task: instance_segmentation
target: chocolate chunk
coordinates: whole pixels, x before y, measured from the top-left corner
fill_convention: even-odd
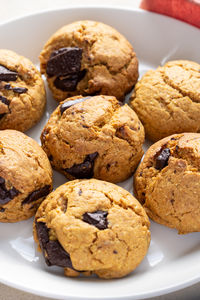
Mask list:
[[[15,87],[11,89],[13,90],[13,92],[20,94],[25,93],[29,90],[26,88],[19,87]]]
[[[9,202],[10,201],[20,193],[15,187],[12,187],[12,188],[8,190],[6,187],[5,183],[5,179],[1,177],[0,178],[0,204],[3,205]]]
[[[46,249],[48,254],[48,259],[51,264],[52,265],[56,265],[62,267],[67,267],[73,269],[72,263],[69,255],[63,248],[59,242],[57,241],[49,241],[49,242]]]
[[[95,226],[96,227],[101,230],[106,229],[108,228],[108,224],[107,217],[108,213],[107,211],[103,211],[99,210],[100,211],[96,211],[92,213],[90,213],[88,212],[83,215],[83,221],[90,224]]]
[[[67,76],[60,78],[61,77],[57,77],[54,81],[54,83],[55,87],[63,91],[74,91],[76,88],[78,81],[78,74],[73,74],[69,75],[65,75]]]
[[[120,138],[125,138],[123,137],[127,136],[126,129],[125,131],[125,126],[124,125],[116,129],[116,136]]]
[[[161,170],[162,169],[168,165],[168,161],[171,153],[170,154],[170,149],[168,148],[164,148],[161,152],[157,157],[156,159],[156,163],[155,167],[157,170]]]
[[[7,99],[7,98],[0,95],[0,101],[4,104],[8,106],[9,106],[10,102],[11,101]],[[1,113],[0,116],[0,120],[7,114],[5,113]]]
[[[48,156],[49,161],[53,161],[53,156],[51,155]]]
[[[179,147],[180,146],[176,145],[175,150],[177,153],[179,151]]]
[[[5,210],[5,208],[0,208],[0,212],[4,212]]]
[[[0,95],[0,101],[8,106],[10,103],[10,102],[7,98]]]
[[[45,185],[45,186],[39,189],[34,191],[28,195],[22,203],[24,206],[24,204],[28,204],[39,199],[40,198],[46,196],[50,193],[51,187],[50,185]]]
[[[54,84],[56,87],[57,88],[63,91],[73,91],[75,90],[78,83],[85,75],[86,74],[86,70],[85,69],[77,73],[70,74],[63,76],[59,77],[61,76],[56,77],[55,81],[54,79]]]
[[[108,163],[106,166],[107,171],[109,171],[111,165]]]
[[[86,71],[88,70],[84,69],[80,71],[78,75],[78,81],[82,80],[86,74],[88,72]]]
[[[41,137],[40,138],[42,143],[45,143],[46,137],[46,136],[49,132],[49,129],[45,128],[45,130],[44,128],[41,134]]]
[[[93,177],[94,174],[93,171],[95,159],[97,158],[98,154],[98,152],[94,152],[94,153],[87,155],[83,163],[78,164],[74,164],[71,168],[67,168],[63,170],[65,171],[76,178],[80,179],[85,178],[89,178]]]
[[[60,110],[61,116],[65,110],[78,103],[80,103],[92,97],[89,96],[87,97],[81,98],[69,101],[64,102],[61,106],[60,104]]]
[[[18,74],[17,72],[14,72],[1,65],[0,66],[0,81],[15,81],[17,80]]]
[[[12,88],[10,84],[6,84],[5,86],[4,84],[4,89],[8,90],[12,90]]]
[[[62,267],[67,267],[73,269],[72,263],[70,257],[70,255],[65,251],[61,245],[58,240],[54,241],[50,241],[49,238],[49,230],[44,222],[39,222],[35,221],[36,226],[37,234],[40,246],[43,252],[46,263],[49,266],[56,265]]]
[[[14,87],[12,88],[10,84],[6,84],[5,86],[4,84],[4,89],[9,90],[13,90],[13,92],[21,94],[24,93],[25,93],[29,90],[27,88],[19,87]]]
[[[67,47],[65,48],[61,48],[58,50],[53,51],[47,64],[46,72],[48,76],[62,76],[70,74],[78,74],[80,70],[81,66],[82,53],[83,49],[76,47]]]

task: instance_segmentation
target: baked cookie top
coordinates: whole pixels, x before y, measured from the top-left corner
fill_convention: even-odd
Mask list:
[[[65,268],[65,275],[70,276],[77,276],[82,272],[87,275],[94,273],[103,278],[115,278],[124,276],[134,270],[144,257],[147,251],[150,242],[149,221],[147,216],[144,210],[138,201],[128,192],[122,188],[107,182],[101,181],[94,179],[88,180],[76,180],[68,182],[61,186],[51,193],[41,205],[38,210],[35,217],[34,232],[35,240],[39,244],[48,265],[56,265]]]
[[[105,24],[98,22],[85,20],[72,23],[65,26],[52,35],[45,45],[40,55],[41,73],[46,75],[49,86],[53,93],[54,98],[58,101],[61,101],[68,97],[76,95],[90,95],[99,94],[116,96],[119,100],[123,100],[126,93],[128,93],[136,83],[138,76],[138,61],[132,46],[123,35],[113,28]]]
[[[21,131],[26,131],[38,122],[42,115],[43,114],[46,102],[46,98],[44,84],[41,75],[31,61],[24,57],[19,55],[12,51],[4,49],[0,49],[0,129],[15,129]]]
[[[52,170],[48,158],[40,146],[33,139],[18,131],[12,130],[4,130],[0,132],[0,222],[15,222],[29,218],[33,215],[42,200],[52,189]]]
[[[100,96],[86,97],[79,96],[68,99],[60,104],[52,114],[49,120],[45,126],[41,135],[42,147],[47,154],[53,167],[60,171],[70,179],[79,178],[89,178],[93,177],[104,180],[114,182],[122,181],[130,177],[138,164],[143,154],[142,145],[144,141],[144,130],[142,125],[134,111],[127,105],[121,106],[115,97],[109,96]]]
[[[136,85],[135,89],[130,101],[130,105],[138,115],[144,126],[147,137],[153,141],[155,141],[175,133],[190,132],[198,132],[200,129],[200,71],[200,65],[194,62],[185,60],[179,60],[175,61],[170,61],[163,66],[153,70],[148,71]]]
[[[138,168],[135,175],[135,186],[136,196],[143,205],[147,213],[154,221],[176,229],[181,233],[200,231],[200,134],[196,133],[186,133],[182,134],[176,134],[163,139],[152,145],[146,153],[142,162]]]

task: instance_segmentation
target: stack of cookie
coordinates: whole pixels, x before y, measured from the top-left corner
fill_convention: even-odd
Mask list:
[[[57,107],[42,130],[41,137],[42,148],[33,140],[17,130],[25,131],[38,122],[44,111],[46,100],[44,85],[41,75],[29,60],[7,50],[0,50],[0,129],[8,129],[0,131],[0,222],[14,222],[28,218],[36,213],[34,223],[34,238],[48,265],[56,265],[63,268],[66,276],[90,275],[94,273],[103,278],[115,278],[125,276],[136,268],[146,255],[150,242],[149,220],[147,215],[157,222],[176,229],[181,233],[200,231],[200,136],[199,132],[200,128],[200,64],[188,61],[172,61],[154,71],[148,71],[138,83],[138,61],[132,46],[119,32],[107,25],[92,21],[80,21],[65,26],[56,32],[46,43],[40,55],[40,71],[45,75],[53,97],[59,102]],[[66,176],[69,181],[52,192],[52,167]],[[129,192],[114,184],[128,179],[138,167],[134,179],[134,184],[137,200]],[[138,166],[142,157],[145,134],[151,141],[159,141],[151,146],[145,155],[143,162]],[[126,95],[136,86],[130,100],[130,106],[123,103]]]

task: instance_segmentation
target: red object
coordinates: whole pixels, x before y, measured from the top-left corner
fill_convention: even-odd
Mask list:
[[[189,23],[199,28],[200,28],[200,0],[142,0],[140,6],[140,8],[158,13],[173,17]]]

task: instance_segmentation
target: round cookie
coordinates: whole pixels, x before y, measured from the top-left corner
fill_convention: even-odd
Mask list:
[[[34,215],[39,205],[46,195],[52,191],[52,170],[48,158],[40,146],[33,139],[18,131],[12,130],[4,130],[0,132],[0,222],[15,222],[27,219]]]
[[[49,120],[45,126],[41,135],[42,147],[47,154],[52,165],[55,169],[61,172],[69,179],[78,179],[95,177],[95,178],[113,182],[120,182],[130,177],[138,164],[143,154],[142,145],[144,141],[144,130],[142,125],[137,116],[128,105],[121,106],[114,96],[102,96],[84,97],[78,96],[69,99],[61,103],[52,114]]]
[[[99,94],[116,96],[119,100],[123,100],[125,95],[131,90],[137,81],[138,75],[138,61],[135,53],[130,43],[118,32],[113,28],[105,24],[98,22],[85,20],[72,23],[65,26],[58,30],[46,43],[40,55],[41,73],[46,75],[48,83],[54,97],[57,101],[61,101],[68,97],[79,95],[95,95]]]
[[[89,275],[94,273],[103,278],[116,278],[125,276],[136,268],[145,256],[149,246],[150,241],[149,220],[144,210],[138,201],[128,192],[120,187],[110,183],[93,179],[88,180],[76,180],[68,182],[58,188],[46,198],[39,208],[35,216],[34,233],[35,240],[42,251],[48,266],[55,265],[63,267],[66,276],[77,276],[82,273]]]
[[[43,114],[46,102],[46,97],[44,85],[42,78],[39,72],[30,60],[9,50],[0,49],[0,129],[15,129],[23,132],[29,129],[37,123]]]
[[[196,133],[184,133],[182,134],[176,134],[163,139],[151,146],[146,153],[142,162],[136,172],[135,177],[135,186],[136,196],[143,205],[148,215],[155,221],[161,224],[177,229],[180,234],[200,231],[200,134]]]
[[[155,141],[175,133],[192,132],[200,132],[200,75],[200,64],[190,61],[179,60],[166,63],[165,65],[154,70],[148,71],[136,85],[135,90],[130,102],[131,106],[138,115],[145,128],[145,133],[150,140]]]

